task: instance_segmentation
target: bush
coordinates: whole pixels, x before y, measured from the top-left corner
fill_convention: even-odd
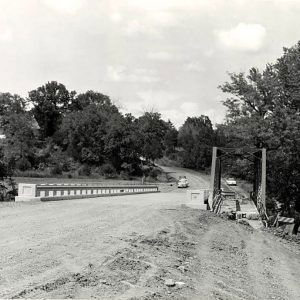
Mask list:
[[[120,174],[121,179],[125,180],[129,180],[130,179],[130,175],[125,171],[121,171]]]
[[[16,168],[20,170],[21,171],[25,171],[31,168],[31,165],[29,161],[25,158],[20,158],[16,163]]]
[[[43,171],[45,170],[46,166],[46,165],[44,162],[40,162],[38,166],[38,170]]]
[[[32,170],[29,170],[25,171],[16,171],[14,174],[15,177],[23,177],[40,178],[46,178],[50,176],[50,175],[47,169],[47,171],[42,171],[36,170],[38,171]]]
[[[91,174],[91,168],[90,166],[85,164],[85,165],[80,166],[78,170],[78,175],[83,176],[90,176]]]
[[[151,169],[149,166],[145,165],[144,164],[141,168],[142,172],[143,175],[147,177],[148,176],[149,176]]]
[[[50,168],[50,174],[53,175],[62,175],[63,170],[62,169],[61,165],[57,164]]]
[[[124,172],[129,175],[133,174],[135,170],[134,171],[134,167],[133,164],[128,163],[124,162],[125,163],[122,163],[121,167],[123,171],[121,172]]]
[[[71,164],[70,160],[66,159],[68,160],[66,160],[63,162],[62,163],[62,170],[65,172],[69,172],[71,169]]]
[[[1,180],[0,183],[0,201],[12,201],[14,200],[16,195],[17,195],[17,190],[15,181],[11,178],[10,177],[3,180]]]
[[[156,168],[152,168],[149,173],[149,177],[154,178],[152,179],[157,179],[157,178],[161,173],[161,171],[160,170]]]
[[[111,164],[107,163],[105,163],[105,164],[101,166],[101,171],[102,175],[103,175],[108,178],[112,178],[116,176],[116,170]]]

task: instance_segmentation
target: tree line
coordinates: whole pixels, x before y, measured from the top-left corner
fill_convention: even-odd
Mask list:
[[[180,161],[183,166],[200,169],[207,168],[210,158],[209,149],[199,150],[199,140],[211,148],[214,131],[209,118],[204,116],[188,118],[182,128],[178,131],[170,121],[164,121],[158,112],[150,111],[137,118],[130,114],[122,114],[119,109],[108,96],[92,90],[78,94],[74,91],[70,91],[61,83],[51,81],[29,92],[27,99],[8,93],[0,93],[0,126],[6,138],[1,140],[2,161],[6,163],[6,174],[29,174],[27,170],[34,171],[33,175],[39,176],[38,172],[49,172],[45,175],[75,174],[82,175],[88,175],[95,173],[106,176],[120,174],[124,176],[140,176],[152,165],[156,159],[166,156]],[[199,151],[203,152],[199,157]],[[181,147],[182,151],[177,151]]]

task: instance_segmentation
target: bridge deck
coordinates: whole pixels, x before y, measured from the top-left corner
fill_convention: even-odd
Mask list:
[[[248,199],[247,199],[225,198],[222,204],[220,213],[225,212],[230,212],[234,211],[237,215],[237,219],[246,219],[250,226],[256,229],[260,229],[263,225],[261,221],[260,219],[259,221],[259,213],[255,205],[252,200]]]

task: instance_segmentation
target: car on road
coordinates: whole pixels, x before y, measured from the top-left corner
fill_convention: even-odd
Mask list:
[[[237,185],[236,180],[233,178],[228,178],[227,177],[226,182],[227,185],[231,185],[236,186]]]
[[[187,178],[185,176],[183,177],[179,177],[179,179],[177,183],[178,188],[187,188],[189,185]]]

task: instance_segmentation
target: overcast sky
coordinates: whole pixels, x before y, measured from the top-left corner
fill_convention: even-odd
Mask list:
[[[0,92],[18,93],[26,98],[29,91],[53,79],[64,84],[68,89],[82,92],[91,89],[107,94],[125,111],[131,112],[137,116],[149,109],[155,109],[162,113],[163,119],[169,119],[177,126],[181,125],[187,116],[208,115],[214,123],[223,121],[225,111],[220,101],[226,97],[216,88],[227,79],[227,71],[233,72],[246,71],[253,66],[262,67],[282,55],[282,48],[294,45],[300,38],[300,0],[214,0],[0,0]]]

